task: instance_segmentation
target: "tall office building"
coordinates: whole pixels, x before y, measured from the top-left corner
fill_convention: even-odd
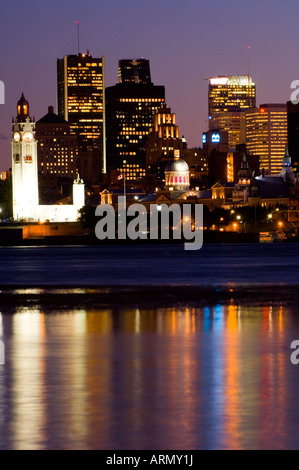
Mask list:
[[[134,83],[151,84],[151,78],[149,60],[141,58],[142,59],[137,59],[133,60],[129,59],[123,59],[119,61],[118,74],[118,83]]]
[[[209,130],[214,130],[227,131],[229,147],[234,149],[239,144],[245,143],[245,123],[243,109],[251,108],[256,106],[256,87],[250,76],[220,76],[218,77],[210,78],[209,83],[208,102],[209,100]]]
[[[126,179],[131,180],[135,180],[143,178],[146,172],[146,143],[148,136],[153,124],[153,116],[161,107],[165,100],[165,90],[164,86],[156,86],[152,83],[135,82],[127,80],[117,84],[106,89],[106,112],[107,134],[107,167],[111,170],[116,170],[125,175]]]
[[[295,173],[299,173],[299,103],[292,103],[290,100],[287,104],[287,116],[288,138],[288,146],[289,154],[291,158],[292,166]]]
[[[260,170],[267,174],[275,175],[280,174],[282,168],[283,160],[287,143],[287,104],[264,104],[257,108],[246,111],[246,146],[249,153],[260,156]]]
[[[85,168],[91,168],[91,174],[85,174],[91,179],[100,177],[100,171],[106,172],[106,150],[105,127],[105,91],[104,68],[104,57],[94,58],[90,55],[88,50],[88,54],[69,55],[57,60],[57,81],[58,103],[58,114],[63,118],[70,123],[71,132],[76,134],[79,147],[79,160],[95,159],[96,164],[92,166],[85,162],[80,161],[81,171]],[[79,174],[84,179],[85,175]]]

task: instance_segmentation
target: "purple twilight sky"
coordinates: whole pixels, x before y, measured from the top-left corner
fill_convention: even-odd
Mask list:
[[[94,57],[104,55],[106,64],[106,87],[117,83],[118,59],[143,57],[150,59],[152,80],[157,85],[164,85],[166,90],[166,102],[176,114],[181,136],[185,136],[189,146],[201,146],[201,133],[206,130],[208,82],[203,79],[218,75],[247,74],[248,68],[247,46],[250,45],[250,72],[257,86],[257,104],[275,102],[285,102],[290,99],[290,82],[299,78],[299,42],[298,23],[299,5],[297,0],[253,0],[246,2],[238,0],[217,0],[211,1],[191,0],[53,0],[49,2],[33,0],[22,2],[14,0],[10,2],[2,2],[0,22],[0,51],[1,59],[0,78],[5,84],[5,104],[0,105],[0,172],[11,166],[10,159],[11,119],[16,113],[16,104],[23,91],[30,104],[30,114],[38,119],[47,113],[48,106],[52,104],[56,107],[56,59],[77,52],[77,37],[76,20],[80,20],[80,50],[85,53],[88,48]]]

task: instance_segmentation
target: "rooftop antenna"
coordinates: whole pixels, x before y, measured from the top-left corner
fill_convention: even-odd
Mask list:
[[[78,56],[80,51],[79,36],[79,22],[78,20],[76,21],[77,27],[77,33],[78,49]]]
[[[250,46],[247,46],[248,54],[248,85],[249,87],[250,79]]]

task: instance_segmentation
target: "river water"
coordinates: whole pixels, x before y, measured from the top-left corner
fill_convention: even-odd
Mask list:
[[[171,289],[185,285],[202,286],[233,284],[238,288],[249,284],[257,286],[274,285],[284,287],[298,284],[299,249],[297,244],[269,245],[210,245],[197,252],[185,252],[181,246],[129,247],[66,247],[0,248],[0,275],[2,290],[0,297],[0,338],[5,345],[5,364],[0,366],[0,449],[162,449],[299,449],[299,407],[298,403],[299,367],[291,363],[291,342],[299,338],[299,318],[297,300],[283,297],[274,301],[270,297],[241,300],[233,298],[222,301],[213,297],[190,304],[132,307],[125,304],[93,308],[91,304],[70,308],[67,301],[55,308],[55,299],[47,306],[38,298],[29,304],[22,294],[27,286],[74,286],[163,285]],[[9,285],[17,287],[15,304],[5,304],[5,292]]]

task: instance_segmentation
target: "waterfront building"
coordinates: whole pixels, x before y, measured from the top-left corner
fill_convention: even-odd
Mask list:
[[[85,191],[83,181],[78,177],[74,180],[73,187],[73,204],[39,205],[37,144],[35,123],[30,116],[29,111],[29,103],[22,94],[21,98],[17,104],[17,117],[13,120],[12,129],[12,176],[13,198],[13,216],[15,220],[38,221],[42,222],[47,220],[55,222],[76,221],[78,217],[78,210],[85,205]]]
[[[175,150],[173,158],[167,162],[165,169],[165,183],[166,189],[178,190],[183,191],[189,190],[190,184],[189,167],[187,163],[181,158],[179,150]]]

